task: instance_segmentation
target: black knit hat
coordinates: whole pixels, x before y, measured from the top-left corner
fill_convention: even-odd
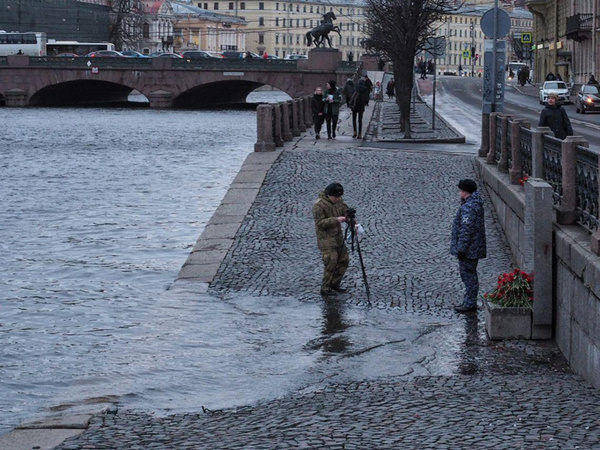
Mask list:
[[[327,196],[342,197],[344,192],[343,187],[340,183],[335,182],[328,185],[325,189],[325,193]]]
[[[460,190],[473,194],[477,189],[478,188],[476,182],[470,179],[464,179],[459,181],[458,186]]]
[[[328,84],[332,87],[330,88],[335,89],[337,85],[336,81],[332,79],[328,81]]]

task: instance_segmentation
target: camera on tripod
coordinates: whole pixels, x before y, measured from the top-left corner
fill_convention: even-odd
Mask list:
[[[354,220],[356,217],[356,209],[352,208],[348,208],[346,214],[346,218],[352,220]]]

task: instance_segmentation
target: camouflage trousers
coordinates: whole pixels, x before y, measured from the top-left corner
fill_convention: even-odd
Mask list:
[[[478,259],[466,259],[459,262],[459,269],[461,278],[465,287],[465,296],[463,302],[463,306],[472,306],[477,304],[477,300],[479,288],[479,284],[477,271]]]
[[[345,245],[337,249],[329,249],[321,251],[323,262],[325,266],[321,288],[321,290],[327,290],[334,286],[339,287],[349,264],[349,254]]]

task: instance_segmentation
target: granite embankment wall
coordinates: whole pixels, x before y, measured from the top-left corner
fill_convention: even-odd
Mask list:
[[[505,232],[516,264],[525,270],[535,270],[534,331],[536,326],[535,307],[543,306],[542,317],[550,318],[551,335],[576,372],[600,389],[600,263],[597,222],[598,212],[598,155],[590,151],[580,138],[568,138],[560,143],[545,129],[531,130],[528,124],[510,119],[502,126],[498,117],[491,117],[491,121],[503,128],[502,132],[492,129],[488,155],[477,159],[481,177]],[[540,201],[553,206],[549,218],[537,221],[537,230],[527,224],[536,213],[536,206],[531,206],[531,196],[527,195],[527,186],[522,186],[523,177],[530,177],[528,183],[544,183],[547,187]],[[548,249],[535,243],[546,230],[550,230],[552,246]],[[543,288],[547,298],[538,298],[537,288]],[[512,132],[504,132],[513,125]],[[532,173],[539,178],[531,178]]]

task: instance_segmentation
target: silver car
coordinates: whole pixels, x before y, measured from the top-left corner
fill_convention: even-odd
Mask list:
[[[565,82],[561,81],[546,81],[540,89],[539,98],[540,104],[547,104],[547,99],[550,94],[554,94],[558,95],[558,104],[566,103],[570,102],[569,95],[569,90]]]

